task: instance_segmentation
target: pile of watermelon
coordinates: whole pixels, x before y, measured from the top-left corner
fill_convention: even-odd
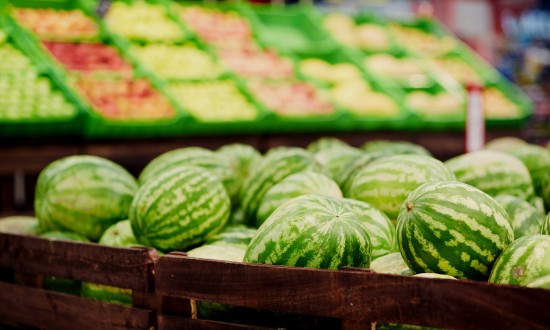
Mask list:
[[[42,171],[37,181],[35,201],[35,219],[0,221],[0,231],[43,235],[51,239],[70,239],[124,247],[144,246],[156,248],[159,252],[184,251],[194,257],[253,263],[329,269],[338,269],[346,266],[369,268],[384,273],[474,280],[550,289],[550,175],[550,150],[515,139],[506,139],[489,143],[484,150],[461,155],[442,163],[421,146],[403,141],[371,141],[358,148],[334,138],[322,138],[310,144],[307,148],[283,147],[274,148],[263,155],[250,146],[238,144],[227,145],[215,151],[197,147],[182,148],[162,154],[148,164],[137,178],[110,160],[92,156],[71,156],[53,162]],[[84,282],[80,287],[80,293],[89,297],[127,304],[130,292]]]

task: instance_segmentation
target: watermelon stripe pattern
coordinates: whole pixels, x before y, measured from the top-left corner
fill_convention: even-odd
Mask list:
[[[514,157],[505,153],[491,150],[481,150],[452,158],[445,163],[453,172],[456,176],[457,180],[473,186],[483,191],[492,196],[503,194],[513,195],[526,200],[530,199],[533,195],[534,191],[529,171],[521,161]]]
[[[535,279],[527,284],[526,286],[528,287],[535,288],[539,288],[550,289],[550,275],[546,275]]]
[[[138,190],[131,207],[129,217],[133,231],[139,243],[154,247],[162,251],[183,250],[193,245],[200,243],[223,228],[229,218],[230,208],[229,196],[218,179],[212,176],[204,169],[192,166],[175,167],[156,178],[149,181]]]
[[[500,256],[496,262],[492,270],[489,282],[501,284],[520,285],[526,285],[536,279],[541,277],[550,275],[550,236],[546,235],[529,235],[521,238],[512,243]]]
[[[541,234],[550,235],[550,213],[548,213],[542,226],[541,230]]]
[[[400,252],[394,252],[373,260],[370,266],[370,268],[376,272],[381,273],[393,274],[400,275],[413,275],[413,272],[408,266],[404,260]]]
[[[258,230],[248,247],[244,260],[246,262],[314,268],[338,269],[344,266],[361,267],[369,267],[370,263],[371,246],[367,228],[354,212],[340,200],[325,196],[315,195],[303,195],[288,202],[276,210]]]
[[[215,235],[211,236],[206,242],[206,244],[230,244],[243,245],[247,246],[256,232],[256,229],[241,224],[227,225],[223,230]]]
[[[397,251],[397,243],[395,227],[389,218],[382,212],[367,203],[345,198],[343,201],[351,210],[357,214],[367,227],[372,247],[371,255],[373,260],[384,255]]]
[[[290,175],[299,172],[309,169],[318,172],[323,172],[322,167],[314,159],[312,155],[303,149],[290,147],[282,147],[273,149],[265,155],[261,162],[259,162],[256,168],[244,183],[241,192],[241,204],[247,224],[251,225],[255,225],[257,211],[266,192],[274,185]]]
[[[379,159],[369,164],[357,173],[348,191],[344,191],[345,197],[366,202],[382,211],[392,219],[396,219],[400,208],[409,193],[422,184],[427,182],[455,180],[454,176],[442,162],[432,157],[420,155],[398,155]]]
[[[258,227],[280,206],[291,199],[308,194],[316,194],[330,196],[336,198],[342,198],[343,196],[341,191],[337,184],[330,178],[322,174],[311,171],[304,171],[289,176],[279,182],[269,189],[264,196],[257,213],[256,227]]]
[[[508,195],[499,195],[494,199],[504,207],[511,219],[514,232],[514,238],[517,239],[526,235],[539,234],[543,223],[545,219],[544,214],[543,214],[531,204],[517,197]]]
[[[96,241],[109,226],[116,222],[127,218],[130,205],[138,187],[136,180],[130,173],[116,163],[99,157],[78,155],[64,158],[49,164],[39,175],[35,192],[35,212],[40,224],[40,230],[66,230],[78,233]]]
[[[332,178],[336,178],[345,166],[351,161],[364,153],[359,149],[348,146],[344,147],[335,147],[321,150],[314,154],[316,161],[325,167],[331,175]]]
[[[432,156],[428,150],[421,146],[417,144],[406,141],[379,140],[378,140],[372,140],[374,141],[369,141],[363,144],[361,147],[365,152],[374,152],[383,151],[389,153],[393,155],[406,154],[415,154],[428,156]]]
[[[465,279],[484,280],[488,278],[492,266],[501,252],[513,241],[513,232],[510,220],[505,210],[492,198],[477,188],[458,182],[435,182],[422,185],[411,193],[400,210],[397,226],[397,233],[401,254],[411,269],[416,273],[426,272],[444,274]]]
[[[510,150],[509,153],[520,160],[527,168],[531,176],[536,195],[542,195],[543,190],[545,185],[550,183],[550,152],[546,149],[537,145],[524,145]]]
[[[189,147],[173,150],[165,153],[155,158],[143,169],[138,179],[140,186],[170,169],[183,166],[197,166],[208,170],[220,179],[235,204],[238,200],[239,183],[230,164],[225,157],[205,148],[197,147]]]
[[[335,177],[336,181],[343,191],[349,191],[350,186],[354,179],[356,174],[363,168],[372,162],[380,158],[385,157],[390,155],[384,152],[369,152],[356,157],[348,162]]]

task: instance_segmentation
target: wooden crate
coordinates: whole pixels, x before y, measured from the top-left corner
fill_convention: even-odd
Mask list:
[[[340,329],[370,329],[373,322],[387,322],[455,329],[550,329],[550,290],[536,289],[471,281],[448,280],[381,274],[362,269],[348,268],[337,271],[228,262],[191,258],[182,253],[173,253],[161,257],[156,266],[158,313],[158,329],[194,328],[201,329],[241,329],[246,326],[196,319],[192,309],[178,313],[172,309],[174,299],[185,299],[193,305],[194,300],[200,300],[261,309],[340,319]]]
[[[151,329],[156,327],[154,266],[158,256],[155,250],[149,249],[108,247],[97,244],[49,240],[31,236],[4,234],[0,233],[0,266],[5,271],[14,271],[16,283],[0,282],[0,323],[12,325],[56,329]],[[113,304],[43,289],[41,284],[43,275],[59,276],[84,281],[131,289],[133,306]]]

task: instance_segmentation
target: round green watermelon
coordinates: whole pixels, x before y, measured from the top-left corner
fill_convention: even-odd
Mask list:
[[[131,226],[129,219],[118,222],[107,229],[97,243],[104,245],[119,247],[135,247],[142,246],[138,242],[134,235]]]
[[[530,199],[534,195],[534,191],[530,175],[526,166],[517,158],[503,152],[488,150],[481,150],[458,156],[449,160],[445,163],[454,173],[457,180],[473,186],[483,191],[492,196],[504,194],[512,195],[526,200]]]
[[[345,266],[369,268],[371,258],[371,246],[369,234],[369,229],[356,213],[341,200],[326,196],[309,194],[295,198],[278,208],[257,231],[247,249],[244,262],[302,267],[332,269],[338,269]]]
[[[550,275],[544,275],[546,276],[542,276],[531,281],[525,286],[529,287],[536,288],[550,289]]]
[[[350,199],[343,199],[343,202],[354,212],[358,215],[368,229],[371,245],[371,255],[373,260],[396,251],[397,251],[397,242],[395,228],[391,221],[383,212],[364,202]]]
[[[389,153],[394,155],[407,154],[413,154],[431,156],[431,153],[425,148],[417,144],[407,141],[378,140],[373,140],[365,143],[360,147],[367,152],[378,152],[380,151]]]
[[[527,145],[527,142],[519,138],[515,137],[508,136],[506,137],[502,137],[494,139],[485,144],[484,149],[492,150],[496,151],[507,152],[517,147]]]
[[[455,181],[449,182],[433,182],[424,184],[413,191],[406,199],[402,206],[398,216],[397,231],[398,240],[401,253],[408,266],[416,273],[426,272],[444,274],[463,279],[486,280],[497,257],[514,239],[511,221],[503,207],[491,197],[477,188]]]
[[[262,155],[253,147],[249,145],[235,143],[223,146],[215,152],[225,158],[231,165],[231,167],[237,180],[236,184],[238,187],[236,197],[238,198],[242,184],[246,179],[255,165],[262,159]]]
[[[221,260],[239,262],[243,261],[247,246],[240,244],[206,244],[187,251],[187,255],[191,257],[217,260]]]
[[[370,268],[376,272],[381,273],[393,274],[400,275],[413,275],[414,273],[408,266],[404,260],[400,252],[392,252],[392,253],[385,255],[373,260],[371,263]]]
[[[352,159],[347,163],[343,165],[341,170],[334,178],[343,191],[348,191],[357,173],[366,166],[372,162],[380,158],[390,156],[392,155],[384,152],[368,152],[360,155]]]
[[[515,241],[507,248],[502,253],[498,258],[490,274],[489,282],[501,284],[520,285],[526,285],[532,281],[543,276],[550,275],[550,236],[546,235],[532,235],[525,236]]]
[[[307,170],[290,175],[274,185],[266,192],[260,204],[256,218],[256,227],[258,227],[280,206],[290,200],[297,197],[308,194],[316,194],[330,196],[336,198],[342,198],[343,196],[341,191],[337,184],[330,178],[323,174]]]
[[[322,137],[312,142],[308,145],[306,149],[313,154],[314,154],[323,150],[327,149],[331,149],[334,147],[349,147],[349,144],[337,138],[331,137]]]
[[[541,228],[541,234],[550,235],[550,214],[549,212],[545,218],[545,220]]]
[[[109,226],[128,217],[128,210],[138,187],[136,180],[130,173],[120,166],[109,160],[93,156],[80,155],[66,157],[49,164],[39,175],[36,187],[34,208],[42,231],[58,230],[76,232],[86,237],[95,242]]]
[[[427,278],[446,279],[451,279],[456,280],[458,279],[454,277],[449,275],[433,273],[419,273],[412,276],[419,277]]]
[[[202,243],[210,236],[214,235],[224,227],[228,220],[231,206],[228,194],[218,178],[205,169],[194,166],[177,166],[150,180],[140,187],[131,205],[129,215],[132,230],[138,242],[146,246],[154,247],[162,251],[184,250],[191,246]]]
[[[132,290],[110,286],[86,282],[83,282],[81,289],[81,296],[87,298],[106,302],[115,304],[119,304],[128,306],[132,305]]]
[[[37,218],[28,216],[11,216],[0,219],[0,233],[22,234],[35,235],[39,233],[39,223]]]
[[[449,170],[442,162],[434,158],[423,155],[397,155],[379,159],[367,165],[356,174],[348,190],[344,192],[345,197],[366,202],[385,213],[392,219],[396,219],[401,206],[409,193],[424,183],[436,181],[447,181],[455,179],[454,175]]]
[[[211,174],[216,176],[222,182],[230,197],[233,203],[238,204],[240,184],[231,162],[223,155],[201,147],[188,147],[173,150],[160,155],[151,161],[142,171],[138,179],[140,185],[142,185],[154,178],[155,178],[173,168],[185,166],[196,166],[208,170]]]
[[[331,175],[332,178],[336,178],[347,164],[354,159],[359,156],[364,154],[361,150],[350,146],[335,146],[335,147],[323,149],[319,151],[314,154],[316,161],[325,167]]]
[[[223,230],[216,234],[210,237],[206,240],[206,244],[234,244],[243,245],[247,246],[256,232],[256,228],[254,228],[241,224],[231,224],[226,226]]]
[[[543,222],[544,224],[545,215],[538,210],[538,209],[528,202],[520,198],[509,195],[499,195],[494,199],[501,204],[507,212],[511,219],[514,232],[514,238],[517,239],[524,236],[541,233],[540,232]]]
[[[529,144],[514,148],[508,151],[508,153],[516,157],[521,161],[522,161],[529,171],[533,184],[536,195],[542,196],[545,186],[550,183],[550,151],[538,145]],[[546,203],[550,205],[550,200]]]

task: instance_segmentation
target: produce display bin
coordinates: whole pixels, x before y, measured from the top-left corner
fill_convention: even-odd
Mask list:
[[[156,315],[154,311],[154,292],[155,288],[154,269],[155,261],[158,257],[156,250],[141,248],[123,248],[103,246],[98,244],[51,240],[31,236],[0,233],[0,266],[4,274],[10,275],[15,278],[15,282],[0,281],[0,319],[4,324],[16,326],[29,326],[42,328],[73,329],[77,328],[86,329],[92,328],[115,329],[150,329],[156,326]],[[47,275],[57,276],[106,285],[124,288],[132,290],[132,306],[125,306],[42,289],[42,278]]]
[[[367,269],[347,268],[338,271],[229,262],[190,258],[181,253],[171,253],[160,258],[156,266],[156,293],[159,301],[158,318],[159,329],[171,329],[186,327],[217,329],[240,328],[248,325],[198,319],[193,311],[198,301],[206,301],[258,309],[340,319],[342,329],[371,329],[371,323],[397,323],[446,328],[475,329],[508,329],[513,328],[546,329],[550,323],[550,315],[547,307],[550,302],[550,291],[546,290],[462,280],[435,279],[374,273]],[[176,311],[170,301],[176,298],[187,300],[188,309]],[[259,328],[256,324],[248,328]],[[271,328],[279,326],[275,323]]]
[[[500,118],[490,117],[486,118],[486,123],[489,128],[521,127],[527,123],[533,114],[534,110],[532,101],[515,85],[505,80],[500,80],[496,82],[488,84],[484,86],[486,91],[491,88],[494,88],[499,91],[514,104],[517,106],[518,112],[518,116],[507,118],[506,117]]]

